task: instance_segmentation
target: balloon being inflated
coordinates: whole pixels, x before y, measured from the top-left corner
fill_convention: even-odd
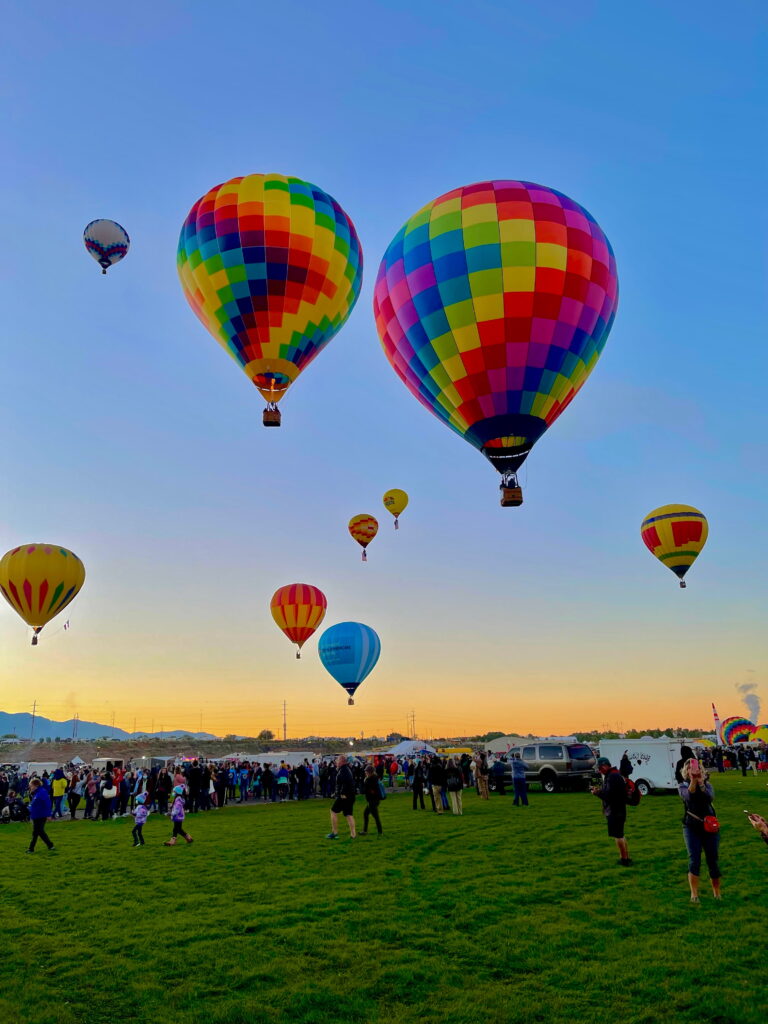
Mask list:
[[[211,189],[194,204],[183,225],[178,248],[178,271],[186,299],[204,326],[238,364],[268,403],[263,422],[268,426],[279,426],[280,416],[277,405],[291,385],[345,323],[359,295],[362,276],[362,250],[353,224],[336,200],[316,186],[301,179],[277,174],[253,174],[232,179]]]
[[[495,179],[456,189],[434,200],[407,221],[387,248],[380,266],[374,292],[374,315],[386,357],[407,388],[426,408],[483,454],[502,475],[502,505],[523,503],[515,474],[536,442],[573,400],[597,362],[613,323],[618,303],[618,281],[612,248],[599,226],[584,208],[558,191],[528,182]]]

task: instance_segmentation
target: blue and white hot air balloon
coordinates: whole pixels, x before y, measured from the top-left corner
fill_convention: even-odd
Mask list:
[[[319,640],[318,653],[323,666],[348,693],[350,706],[354,704],[353,697],[357,689],[376,665],[381,651],[381,643],[378,635],[370,626],[357,622],[341,622],[324,631]]]

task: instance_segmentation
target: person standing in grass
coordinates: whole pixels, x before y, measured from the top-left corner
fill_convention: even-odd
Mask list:
[[[527,787],[526,772],[528,769],[528,764],[522,760],[519,752],[512,755],[511,765],[514,797],[513,806],[528,806]]]
[[[417,761],[412,768],[411,785],[412,783],[412,806],[415,811],[417,808],[417,800],[420,801],[420,809],[425,810],[424,794],[425,776],[424,771],[424,767],[421,761]]]
[[[609,837],[614,839],[620,855],[619,864],[624,867],[632,866],[632,861],[629,855],[628,844],[624,834],[626,819],[626,781],[619,771],[612,766],[608,758],[598,757],[597,768],[603,779],[603,785],[592,787],[591,792],[602,800],[604,814],[606,818]]]
[[[362,835],[368,835],[369,818],[372,817],[376,825],[379,837],[383,832],[379,812],[379,806],[381,802],[381,783],[377,776],[373,765],[367,764],[364,771],[363,794],[366,800],[366,805],[363,816],[363,828]]]
[[[459,765],[454,762],[453,758],[449,758],[446,768],[446,783],[448,795],[450,799],[452,812],[455,815],[463,815],[463,806],[462,793],[464,786],[463,774]]]
[[[163,844],[165,846],[176,846],[178,836],[183,837],[187,843],[192,843],[193,839],[185,830],[183,826],[185,815],[185,791],[183,786],[177,785],[173,790],[174,799],[171,811],[171,817],[173,824],[173,828],[172,837]]]
[[[51,794],[53,801],[52,819],[63,817],[62,803],[67,790],[68,783],[62,768],[57,766],[53,774],[51,782]]]
[[[45,825],[52,812],[52,804],[49,792],[38,778],[32,778],[30,785],[31,798],[29,806],[29,814],[32,824],[32,836],[27,853],[34,853],[37,840],[41,839],[50,851],[55,847],[46,832]]]
[[[143,834],[143,827],[146,822],[149,815],[149,810],[146,804],[146,796],[142,793],[135,797],[135,804],[131,814],[134,816],[135,822],[132,832],[134,848],[145,845]]]
[[[441,760],[437,755],[433,755],[428,770],[428,778],[433,798],[433,809],[440,815],[444,814],[444,809],[442,799],[442,787],[445,782],[445,770]]]
[[[689,857],[688,874],[691,902],[699,903],[699,881],[702,852],[706,857],[714,899],[720,900],[721,896],[720,871],[718,862],[720,833],[707,830],[706,819],[715,816],[713,805],[714,791],[708,780],[709,776],[696,758],[690,758],[681,769],[682,782],[678,788],[685,807],[683,830],[685,842]]]
[[[475,758],[475,777],[478,793],[481,799],[489,800],[489,770],[485,753],[478,753]]]
[[[336,767],[335,798],[330,810],[331,831],[326,838],[331,839],[338,839],[338,815],[342,814],[346,819],[349,829],[351,839],[356,838],[356,827],[353,810],[356,794],[356,787],[353,774],[348,762],[346,755],[342,754],[336,758]]]

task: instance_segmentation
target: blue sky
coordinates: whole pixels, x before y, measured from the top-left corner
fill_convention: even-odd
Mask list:
[[[11,7],[5,13],[1,93],[7,157],[2,164],[2,371],[0,545],[51,539],[79,552],[90,574],[72,613],[73,628],[31,651],[14,613],[0,610],[0,707],[23,711],[36,695],[49,717],[85,716],[148,728],[151,719],[218,732],[277,725],[279,704],[288,700],[296,733],[404,729],[408,710],[434,735],[502,726],[537,731],[604,723],[706,722],[711,698],[724,715],[743,711],[733,683],[765,676],[765,202],[765,16],[757,3],[699,4],[347,3],[268,5],[234,1],[220,8],[201,3]],[[619,313],[599,365],[576,402],[540,442],[525,469],[526,505],[517,511],[498,508],[497,476],[480,455],[425,412],[398,381],[381,352],[371,312],[371,291],[380,255],[405,218],[449,188],[495,176],[538,181],[571,195],[597,218],[616,251],[621,289]],[[280,431],[263,431],[259,395],[196,320],[183,298],[174,267],[178,232],[191,203],[220,180],[257,170],[297,174],[333,193],[355,222],[365,253],[364,291],[346,327],[290,391]],[[275,587],[298,579],[318,584],[330,599],[327,624],[352,617],[373,624],[382,637],[382,657],[353,710],[317,662],[313,640],[299,666],[268,614]],[[639,542],[643,514],[671,500],[696,504],[710,520],[710,540],[683,594]],[[81,246],[82,228],[94,217],[116,218],[133,238],[127,260],[103,279]],[[356,511],[378,514],[382,527],[364,567],[345,525]],[[398,535],[380,504],[382,492],[397,485],[412,495]]]

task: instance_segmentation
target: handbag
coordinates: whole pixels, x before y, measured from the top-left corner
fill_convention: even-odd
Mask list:
[[[387,794],[383,783],[380,779],[378,783],[380,800],[382,801],[387,798]]]
[[[714,815],[708,815],[702,818],[689,811],[687,811],[688,816],[698,821],[703,823],[704,831],[711,834],[719,832],[720,828],[719,819]]]
[[[117,795],[117,790],[114,786],[108,789],[106,788],[101,791],[102,798],[107,800],[115,798]]]

